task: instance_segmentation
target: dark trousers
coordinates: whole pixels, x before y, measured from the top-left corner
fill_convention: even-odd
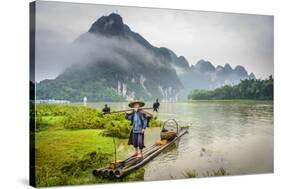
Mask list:
[[[144,144],[144,134],[142,133],[133,133],[133,132],[131,129],[130,136],[128,141],[128,145],[133,145],[136,149],[138,146],[140,150],[141,148],[141,150],[145,147]]]

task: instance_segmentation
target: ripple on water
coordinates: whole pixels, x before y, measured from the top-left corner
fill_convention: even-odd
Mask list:
[[[192,125],[187,135],[183,136],[177,144],[158,156],[152,161],[145,166],[145,180],[159,180],[175,178],[183,178],[183,171],[195,169],[201,177],[206,171],[217,170],[222,167],[231,175],[244,174],[268,173],[273,171],[273,102],[249,101],[238,101],[220,102],[218,101],[214,102],[169,103],[168,103],[161,103],[160,111],[157,116],[160,120],[175,119],[179,120],[181,125],[190,124]],[[159,137],[160,128],[151,128],[146,131],[145,142],[147,146],[153,144]],[[107,103],[114,109],[119,109],[127,107],[127,103]],[[99,104],[95,103],[93,107],[103,107],[103,103]],[[201,151],[204,147],[204,152]],[[134,148],[127,148],[132,150]]]

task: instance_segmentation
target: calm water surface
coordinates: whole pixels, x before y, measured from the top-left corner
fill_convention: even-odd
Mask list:
[[[158,180],[176,178],[184,178],[183,173],[188,170],[196,170],[200,177],[208,171],[217,170],[223,167],[229,175],[266,173],[273,172],[273,137],[274,133],[273,124],[273,101],[255,101],[195,101],[197,102],[177,103],[161,103],[160,112],[155,114],[160,120],[175,119],[182,125],[191,125],[189,133],[181,138],[179,142],[169,149],[155,158],[145,166],[145,180]],[[160,128],[152,128],[146,130],[145,137],[145,142],[146,146],[153,144],[159,137]],[[121,143],[118,148],[119,153],[130,153],[133,149],[125,144],[127,143]],[[122,109],[127,109],[127,103],[108,103],[113,110]],[[90,105],[96,108],[101,108],[104,103],[95,103]],[[152,106],[149,103],[147,107]]]

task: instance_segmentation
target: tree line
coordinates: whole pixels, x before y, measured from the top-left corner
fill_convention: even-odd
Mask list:
[[[188,99],[197,100],[221,100],[242,99],[267,100],[273,100],[273,77],[269,75],[269,78],[263,80],[261,79],[249,79],[241,80],[239,84],[233,85],[225,85],[221,87],[217,88],[213,90],[206,90],[196,89],[191,92],[188,96]]]

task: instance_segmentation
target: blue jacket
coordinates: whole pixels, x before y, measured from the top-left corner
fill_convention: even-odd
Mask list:
[[[133,112],[132,114],[128,114],[126,115],[126,119],[130,120],[133,127],[133,129],[132,127],[133,133],[142,133],[142,129],[145,129],[147,126],[147,119],[145,115],[143,113],[139,112]]]

